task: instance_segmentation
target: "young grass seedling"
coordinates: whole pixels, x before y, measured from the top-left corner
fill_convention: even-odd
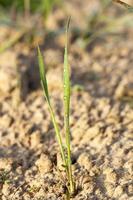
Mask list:
[[[64,79],[64,124],[66,140],[67,154],[67,159],[68,175],[70,177],[68,177],[70,185],[70,190],[72,194],[74,191],[74,184],[72,176],[71,160],[71,156],[70,139],[70,127],[69,123],[70,109],[70,72],[70,68],[68,60],[68,32],[70,21],[70,17],[67,23],[66,32],[66,42],[65,46],[64,61],[64,71],[63,75]]]
[[[66,174],[68,179],[68,190],[70,194],[73,194],[74,192],[74,183],[72,174],[71,161],[71,157],[70,138],[70,128],[69,124],[70,108],[70,76],[68,58],[68,32],[70,20],[70,18],[67,23],[66,32],[66,40],[64,58],[64,71],[63,75],[64,79],[64,126],[66,142],[67,154],[66,154],[62,140],[61,132],[60,132],[56,119],[55,115],[50,102],[48,87],[46,76],[46,72],[45,67],[42,55],[38,46],[38,58],[40,75],[41,83],[46,101],[48,105],[49,110],[53,124],[55,131],[55,133],[60,150],[61,156],[62,156],[63,166],[64,166],[66,170]]]

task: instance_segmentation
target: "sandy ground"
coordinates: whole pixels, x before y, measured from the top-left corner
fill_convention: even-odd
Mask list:
[[[122,30],[121,35],[117,37],[109,36],[104,40],[95,42],[91,47],[84,49],[80,48],[78,43],[72,42],[69,53],[69,59],[71,66],[71,79],[72,85],[70,126],[71,124],[72,164],[73,173],[76,184],[76,192],[72,199],[75,200],[133,200],[133,77],[133,29]],[[0,200],[64,200],[66,191],[66,178],[61,166],[61,161],[56,140],[55,142],[54,132],[47,106],[40,87],[38,70],[37,66],[36,51],[29,49],[22,41],[0,55]],[[43,51],[47,68],[47,74],[52,104],[57,115],[57,119],[63,135],[63,111],[62,98],[63,100],[62,88],[63,56],[64,36],[61,35],[52,39],[50,44],[44,41],[44,46]],[[74,0],[68,5],[69,9],[75,2]],[[84,13],[85,6],[81,6]]]

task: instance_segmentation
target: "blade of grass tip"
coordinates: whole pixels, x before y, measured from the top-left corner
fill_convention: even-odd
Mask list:
[[[74,191],[74,186],[72,174],[71,161],[71,155],[70,138],[70,129],[69,124],[70,108],[70,71],[70,67],[68,61],[68,33],[70,21],[70,17],[67,22],[66,31],[66,41],[65,45],[64,60],[64,71],[63,75],[64,81],[64,120],[65,134],[66,138],[67,154],[67,165],[69,174],[68,180],[69,178],[70,188],[70,192],[73,193]]]
[[[45,96],[46,99],[48,104],[50,104],[49,94],[48,89],[46,76],[46,72],[43,59],[39,46],[38,49],[38,56],[39,68],[41,83],[41,85],[43,89]]]
[[[65,154],[63,146],[62,137],[61,139],[60,131],[58,125],[56,121],[55,115],[51,106],[50,101],[48,89],[48,86],[46,76],[46,72],[44,63],[42,54],[41,53],[39,46],[38,48],[38,58],[39,68],[41,83],[41,85],[43,89],[44,95],[48,104],[48,106],[50,113],[52,121],[54,127],[57,140],[57,142],[58,142],[61,154],[64,166],[68,165],[67,164],[66,161]]]

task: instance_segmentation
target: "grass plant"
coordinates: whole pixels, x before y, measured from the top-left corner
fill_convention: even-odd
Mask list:
[[[38,59],[39,65],[40,77],[41,83],[46,101],[48,105],[49,110],[53,124],[55,131],[55,133],[59,147],[60,151],[62,157],[63,165],[66,171],[66,175],[68,180],[68,182],[67,186],[69,194],[73,194],[74,192],[74,182],[72,174],[71,160],[71,156],[70,137],[70,128],[69,124],[70,108],[70,71],[69,73],[70,69],[68,59],[68,32],[70,20],[70,18],[67,23],[66,30],[66,40],[64,56],[64,71],[63,75],[64,79],[64,127],[66,142],[65,141],[66,150],[64,147],[62,136],[57,122],[56,119],[55,114],[51,105],[50,100],[48,88],[48,83],[47,83],[45,66],[44,64],[43,57],[39,48],[38,46]]]

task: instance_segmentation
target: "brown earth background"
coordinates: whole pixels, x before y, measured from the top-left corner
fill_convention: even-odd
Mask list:
[[[73,175],[76,183],[76,194],[70,199],[77,200],[133,200],[133,13],[129,13],[125,8],[114,3],[102,10],[101,5],[101,1],[95,0],[91,1],[87,0],[69,0],[64,2],[62,7],[55,7],[48,17],[45,26],[41,17],[37,14],[32,15],[26,20],[22,16],[15,20],[16,26],[5,25],[0,25],[0,43],[1,47],[0,60],[0,200],[64,200],[66,191],[66,179],[65,174],[62,169],[58,146],[55,138],[54,131],[47,105],[44,98],[40,84],[39,78],[36,46],[39,44],[43,54],[47,71],[47,75],[51,101],[57,115],[57,119],[63,135],[63,86],[62,82],[63,64],[63,59],[65,39],[64,29],[67,17],[71,15],[70,41],[69,50],[69,60],[71,68],[71,114],[70,118],[71,134],[72,164]],[[7,42],[10,38],[15,40],[11,44],[6,46]]]

